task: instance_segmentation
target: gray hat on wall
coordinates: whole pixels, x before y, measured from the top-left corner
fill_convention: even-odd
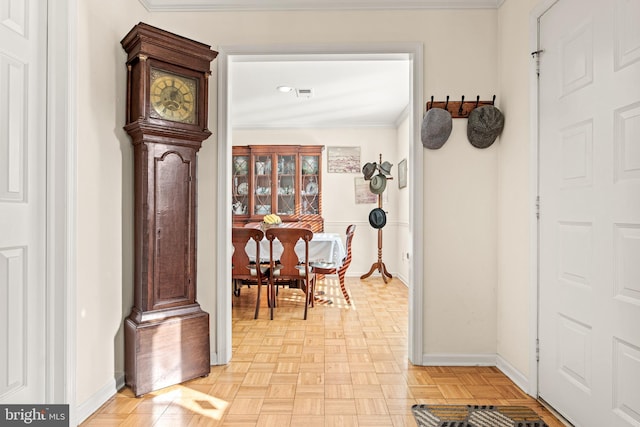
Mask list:
[[[437,149],[441,148],[450,136],[452,129],[452,119],[451,115],[447,110],[440,108],[431,108],[425,113],[421,128],[421,139],[424,147],[430,149]]]
[[[491,146],[501,132],[504,126],[504,117],[500,110],[491,105],[485,105],[472,110],[468,117],[467,132],[468,139],[473,146],[477,148],[486,148]]]

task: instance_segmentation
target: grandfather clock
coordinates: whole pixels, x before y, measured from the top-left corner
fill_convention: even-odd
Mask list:
[[[134,181],[135,251],[134,306],[125,321],[125,381],[136,396],[207,374],[210,368],[209,315],[202,310],[196,299],[196,225],[197,153],[203,141],[212,134],[207,128],[208,84],[211,61],[218,55],[209,46],[162,30],[140,22],[120,42],[127,54],[127,101],[125,129],[131,138],[134,149]]]

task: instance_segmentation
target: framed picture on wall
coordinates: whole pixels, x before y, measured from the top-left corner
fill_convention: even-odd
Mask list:
[[[360,173],[360,147],[350,147],[334,146],[332,147],[327,147],[327,169],[329,173]]]
[[[399,162],[398,167],[398,184],[400,189],[405,188],[407,185],[407,162],[406,158]]]
[[[370,181],[366,180],[362,177],[354,177],[355,191],[355,204],[373,204],[378,203],[378,195],[371,192],[370,187]],[[382,196],[383,202],[388,202],[387,192],[384,192]]]
[[[365,181],[364,177],[357,177],[354,179],[355,183],[355,204],[370,204],[377,203],[378,199],[376,194],[372,193],[369,188],[369,181]]]

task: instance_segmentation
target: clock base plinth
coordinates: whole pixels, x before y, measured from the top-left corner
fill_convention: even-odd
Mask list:
[[[209,314],[203,311],[197,306],[192,312],[146,321],[140,321],[141,315],[134,310],[125,321],[125,381],[136,397],[153,391],[192,379],[208,375],[210,370]]]

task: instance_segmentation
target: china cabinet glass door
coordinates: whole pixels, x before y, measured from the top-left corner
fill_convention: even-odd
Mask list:
[[[249,182],[249,155],[239,155],[232,158],[233,169],[232,188],[232,211],[233,215],[244,215],[248,214],[249,198],[249,191],[250,187]]]
[[[271,196],[272,182],[272,164],[270,155],[258,155],[254,157],[254,185],[253,202],[254,210],[253,214],[258,215],[265,215],[273,213],[271,204],[272,200]]]
[[[301,155],[301,193],[300,214],[305,215],[319,214],[319,156],[313,155]]]
[[[277,193],[276,204],[277,202],[276,213],[279,215],[294,215],[296,205],[295,201],[296,183],[296,155],[277,155],[277,162],[278,166],[277,173]]]

